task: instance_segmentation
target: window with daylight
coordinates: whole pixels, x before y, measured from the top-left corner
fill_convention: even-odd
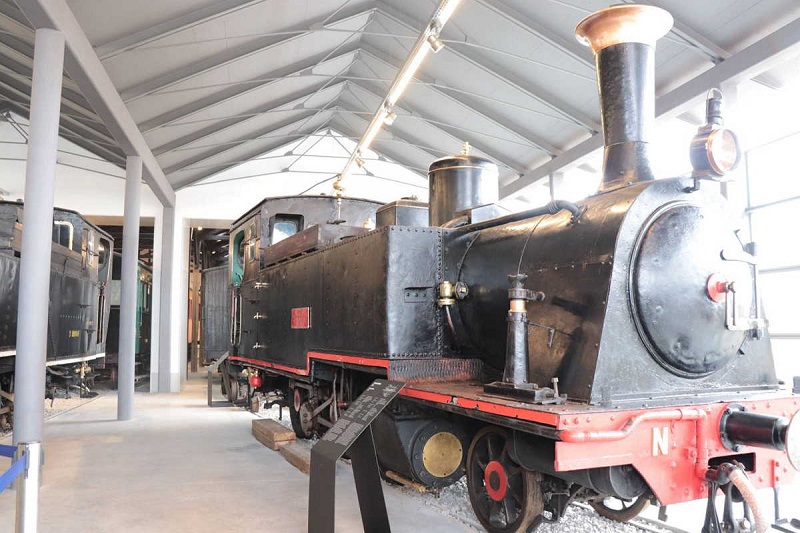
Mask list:
[[[800,131],[751,150],[746,154],[747,198],[746,220],[752,241],[756,243],[760,276],[759,289],[769,327],[779,377],[791,383],[793,376],[800,376],[800,322],[794,306],[800,299],[800,245],[793,235],[792,220],[800,208],[800,181],[792,172],[794,155],[800,150]]]

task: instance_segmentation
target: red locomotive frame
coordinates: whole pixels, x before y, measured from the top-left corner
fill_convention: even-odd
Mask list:
[[[554,471],[569,471],[620,465],[633,465],[646,481],[662,506],[707,498],[708,483],[705,476],[713,459],[750,458],[748,471],[752,483],[757,489],[791,484],[797,475],[783,452],[764,448],[747,447],[738,452],[732,452],[724,447],[720,437],[720,419],[731,402],[722,402],[658,408],[614,409],[568,402],[562,405],[538,405],[485,394],[481,385],[452,381],[432,383],[408,382],[400,395],[440,408],[456,409],[468,415],[474,412],[543,425],[556,432]],[[306,368],[299,368],[231,355],[230,360],[299,376],[310,376],[312,361],[359,367],[383,368],[386,372],[385,378],[392,379],[391,360],[315,352],[308,352]],[[800,411],[800,395],[782,396],[773,395],[739,403],[751,412],[777,414],[789,418]]]

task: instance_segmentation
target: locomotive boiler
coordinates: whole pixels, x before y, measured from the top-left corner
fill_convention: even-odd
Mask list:
[[[719,94],[713,92],[707,106],[708,122],[690,145],[694,170],[690,177],[655,179],[647,154],[654,124],[654,45],[671,28],[672,16],[657,7],[622,4],[596,13],[581,21],[576,34],[596,55],[605,147],[603,175],[598,192],[577,204],[561,201],[520,213],[499,215],[496,165],[467,152],[432,163],[430,170],[429,226],[381,225],[370,231],[363,227],[364,212],[346,211],[353,199],[324,198],[340,215],[304,218],[306,205],[294,204],[294,225],[278,241],[273,223],[290,215],[256,209],[235,223],[230,248],[252,259],[252,267],[230,267],[235,290],[232,353],[224,370],[234,400],[259,393],[289,407],[296,434],[305,438],[325,431],[377,375],[404,382],[400,398],[373,423],[379,461],[388,479],[416,482],[437,490],[466,475],[471,503],[481,524],[491,532],[528,531],[543,520],[558,520],[572,501],[587,501],[604,516],[627,521],[651,501],[664,505],[709,497],[708,528],[721,530],[713,501],[720,487],[727,496],[725,524],[733,520],[728,506],[756,488],[791,483],[800,464],[800,377],[791,391],[775,375],[766,320],[759,305],[755,247],[739,240],[716,181],[736,165],[739,154],[734,135],[722,126]],[[398,202],[381,208],[383,221],[416,220],[401,211],[421,207]],[[755,500],[747,497],[761,532],[767,526]]]

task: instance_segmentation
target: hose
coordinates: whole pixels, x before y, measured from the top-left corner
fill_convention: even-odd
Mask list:
[[[767,533],[769,529],[769,525],[756,495],[755,489],[746,474],[740,468],[733,468],[729,475],[730,480],[740,492],[753,513],[755,524],[755,533]]]

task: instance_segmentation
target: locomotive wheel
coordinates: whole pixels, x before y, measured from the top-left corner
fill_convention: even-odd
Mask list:
[[[649,497],[645,494],[633,500],[625,500],[615,497],[610,496],[599,500],[589,502],[593,509],[601,516],[610,520],[624,523],[639,515],[649,504]]]
[[[314,431],[314,422],[310,416],[313,411],[313,407],[306,399],[307,395],[304,390],[298,387],[294,389],[289,407],[290,409],[290,418],[293,430],[298,438],[305,439],[309,439],[313,437]]]
[[[512,533],[532,531],[543,512],[544,504],[541,488],[541,477],[539,473],[527,470],[515,463],[508,454],[508,433],[500,428],[489,426],[478,432],[473,439],[468,452],[467,463],[467,481],[469,497],[474,511],[481,524],[491,533]]]
[[[229,401],[235,404],[239,400],[240,394],[240,384],[236,377],[232,376],[229,380],[229,389],[227,392],[227,396]]]

